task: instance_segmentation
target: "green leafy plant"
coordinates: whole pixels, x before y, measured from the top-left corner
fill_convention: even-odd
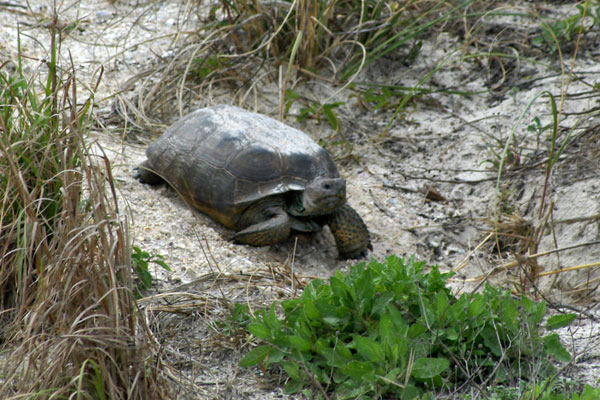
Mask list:
[[[132,246],[132,251],[131,258],[134,271],[137,276],[136,283],[136,297],[140,297],[142,291],[149,289],[152,285],[152,276],[149,270],[149,264],[154,263],[160,266],[167,271],[171,271],[170,267],[164,262],[164,257],[158,254],[151,254],[136,246]]]
[[[225,69],[229,67],[229,63],[227,59],[222,57],[216,56],[210,56],[205,58],[198,58],[194,59],[194,63],[190,72],[191,75],[199,80],[207,78],[209,75]]]
[[[600,25],[600,7],[597,0],[588,3],[593,3],[593,8],[590,4],[590,9],[587,11],[585,10],[586,4],[579,4],[575,5],[580,15],[583,16],[583,15],[591,17],[592,21],[593,21],[592,25],[587,29],[589,30]]]
[[[533,387],[527,390],[522,398],[528,399],[547,400],[594,400],[600,398],[600,389],[589,385],[585,385],[582,391],[577,392],[575,386],[579,386],[574,382],[570,382],[562,380],[554,380],[556,381],[544,382]]]
[[[565,362],[571,358],[555,334],[542,335],[541,325],[546,313],[545,302],[537,303],[525,297],[515,298],[508,292],[487,285],[482,293],[465,294],[455,297],[445,283],[452,273],[440,273],[436,266],[428,268],[424,262],[390,257],[385,264],[372,260],[367,266],[363,263],[351,268],[347,275],[338,271],[327,283],[321,280],[312,281],[298,299],[282,301],[283,317],[278,317],[276,303],[256,313],[248,325],[249,332],[265,343],[250,351],[241,361],[242,366],[260,365],[262,369],[278,363],[290,377],[285,387],[287,392],[297,392],[311,385],[323,393],[334,392],[337,399],[372,398],[393,394],[407,400],[420,396],[429,388],[450,389],[457,383],[473,380],[485,383],[503,382],[520,374],[512,362],[517,360],[522,364],[535,363],[538,370],[549,371],[551,366],[544,360],[551,356]],[[552,329],[569,322],[572,316],[552,319],[545,328]]]
[[[393,106],[392,99],[393,96],[399,96],[405,94],[393,91],[390,87],[370,87],[363,92],[359,98],[364,101],[372,104],[375,109],[385,110]]]
[[[342,102],[338,102],[322,105],[317,102],[313,102],[310,106],[302,108],[298,117],[297,118],[298,121],[301,121],[307,118],[311,115],[319,122],[321,121],[321,113],[325,116],[327,121],[332,129],[336,131],[339,129],[340,125],[339,120],[337,116],[333,110],[339,106],[345,104]]]
[[[543,20],[541,24],[541,33],[533,39],[532,44],[539,45],[545,44],[552,53],[556,52],[561,44],[571,42],[580,32],[585,33],[597,25],[600,15],[600,7],[596,6],[591,10],[588,9],[589,1],[582,3],[575,6],[577,10],[577,14],[572,15],[563,19],[559,19],[550,23]],[[592,26],[585,28],[583,24],[584,17],[590,17],[593,21]]]
[[[554,380],[548,380],[537,384],[529,385],[522,384],[521,387],[506,387],[502,385],[494,386],[488,388],[489,392],[486,398],[493,400],[595,400],[600,398],[600,388],[595,388],[587,384],[583,386],[574,381],[563,379],[556,379]],[[480,397],[474,397],[468,394],[464,400],[471,400]]]
[[[231,312],[226,319],[216,322],[223,335],[231,337],[238,336],[247,336],[247,324],[251,321],[251,317],[249,314],[249,308],[247,304],[235,303]]]
[[[553,23],[542,22],[541,27],[541,34],[533,40],[533,44],[540,45],[544,43],[547,45],[551,52],[556,52],[561,43],[570,41],[578,32],[580,24],[580,18],[578,15],[574,15],[563,20],[559,20]]]
[[[337,131],[340,126],[339,120],[334,111],[337,108],[346,103],[342,102],[338,102],[322,104],[317,101],[309,101],[302,99],[302,96],[296,92],[291,90],[286,90],[284,112],[287,116],[292,105],[297,101],[302,101],[303,105],[300,109],[300,114],[296,117],[297,121],[302,121],[308,118],[316,119],[320,123],[323,115],[324,115],[328,122],[331,128]]]

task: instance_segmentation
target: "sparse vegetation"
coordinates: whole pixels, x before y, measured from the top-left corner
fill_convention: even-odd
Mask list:
[[[266,53],[278,65],[290,56],[293,43],[300,37],[300,44],[296,58],[295,67],[300,71],[310,73],[327,65],[332,66],[338,63],[341,54],[343,61],[333,72],[335,79],[347,80],[364,66],[368,65],[399,48],[410,49],[418,48],[415,38],[421,33],[432,27],[460,17],[462,11],[469,7],[470,1],[457,2],[439,1],[430,2],[425,10],[420,9],[420,1],[410,1],[404,4],[390,2],[383,0],[365,2],[361,1],[283,1],[274,7],[269,3],[222,0],[219,6],[213,7],[211,15],[213,23],[227,29],[230,33],[228,39],[242,54],[257,51]],[[344,46],[352,44],[353,49],[345,54]],[[219,7],[226,18],[218,17]],[[214,25],[207,25],[207,29],[214,29]]]
[[[123,89],[107,95],[114,103],[107,118],[95,121],[96,91],[105,70],[99,66],[91,82],[83,82],[61,47],[62,40],[89,33],[99,14],[58,21],[59,10],[11,2],[1,5],[36,19],[19,26],[46,27],[49,39],[29,33],[46,52],[38,61],[19,46],[16,60],[0,64],[0,398],[87,398],[134,399],[173,398],[171,387],[189,385],[191,397],[204,397],[201,389],[213,385],[219,398],[236,398],[226,391],[239,383],[239,375],[197,383],[209,353],[231,361],[241,355],[247,376],[260,369],[252,382],[309,398],[432,398],[455,395],[470,399],[587,400],[600,398],[600,389],[563,377],[574,362],[554,331],[571,325],[575,316],[552,301],[532,301],[548,294],[540,283],[543,277],[583,268],[591,272],[573,291],[582,305],[597,297],[599,261],[564,266],[559,227],[585,221],[587,231],[597,230],[598,211],[555,219],[558,180],[596,179],[580,197],[596,197],[600,139],[596,106],[567,107],[569,101],[598,98],[597,72],[591,64],[577,64],[578,57],[596,55],[600,5],[591,0],[574,4],[457,0],[338,0],[256,1],[222,0],[215,2],[184,2],[177,18],[198,13],[194,26],[163,34],[174,39],[168,50],[157,45],[156,62],[125,59],[126,53],[155,39],[124,37],[122,47],[100,62],[109,68],[132,67]],[[121,210],[109,154],[88,137],[89,126],[122,126],[123,139],[156,133],[189,108],[223,100],[276,114],[292,123],[317,122],[325,132],[318,141],[343,162],[353,159],[351,175],[370,196],[360,199],[394,223],[374,227],[386,255],[398,250],[382,237],[392,229],[407,230],[418,238],[421,254],[442,259],[461,251],[469,253],[453,271],[458,272],[476,257],[477,276],[463,279],[480,285],[449,290],[451,275],[421,262],[391,257],[384,264],[374,260],[307,285],[303,265],[287,260],[233,273],[220,267],[210,248],[201,247],[211,272],[194,280],[200,290],[184,285],[143,299],[152,284],[151,264],[170,270],[162,256],[131,244],[128,216]],[[411,119],[413,111],[438,112],[471,142],[481,132],[485,170],[447,170],[447,159],[458,158],[456,137],[438,141]],[[442,185],[438,209],[426,195],[417,202],[430,204],[419,222],[406,227],[392,208],[401,198],[381,199],[381,189],[417,194],[422,181]],[[481,219],[485,238],[471,249],[449,249],[448,236],[431,239],[419,230],[458,231],[471,247],[473,238],[463,221]],[[507,99],[520,110],[509,115],[479,113],[479,109],[464,110],[463,100],[477,96],[491,109]],[[481,213],[463,209],[477,184],[488,181],[493,204],[478,204]],[[132,5],[152,14],[176,3],[148,1]],[[485,118],[507,118],[511,123],[486,124],[473,128]],[[452,67],[462,71],[448,79],[437,76]],[[551,236],[555,247],[540,251],[540,242]],[[583,317],[595,318],[590,310],[568,306]],[[570,247],[588,249],[599,244],[596,239]],[[583,83],[590,91],[569,91],[572,83]],[[159,31],[153,21],[144,27],[150,36]],[[381,165],[368,165],[377,156],[388,157]],[[556,254],[556,270],[545,258]],[[113,0],[110,5],[131,5],[127,1]],[[387,69],[395,78],[376,76]],[[546,308],[561,311],[548,318]],[[423,155],[407,161],[406,153]],[[431,151],[438,144],[447,152]],[[434,51],[441,43],[444,54]],[[64,8],[78,7],[76,0]]]
[[[299,113],[296,118],[298,121],[302,121],[309,117],[313,118],[320,122],[323,114],[329,125],[334,131],[338,131],[340,127],[340,123],[338,118],[335,113],[335,109],[343,105],[343,102],[336,102],[323,105],[317,102],[310,102],[302,101],[305,105],[301,108]],[[287,115],[292,104],[297,101],[302,100],[300,95],[292,91],[286,91],[286,97],[284,114]]]
[[[585,385],[582,389],[576,382],[561,380],[554,380],[520,388],[499,386],[490,387],[488,398],[492,400],[592,400],[597,399],[600,395],[600,389],[596,389],[589,385]],[[465,396],[465,400],[470,400],[477,397],[470,396]]]
[[[540,35],[534,38],[532,42],[535,45],[545,45],[553,54],[562,48],[569,45],[579,36],[584,33],[588,32],[598,24],[598,17],[600,17],[600,8],[595,1],[588,0],[574,5],[574,14],[567,17],[558,19],[552,22],[542,21],[540,26],[541,30]],[[587,27],[584,25],[585,18],[592,19],[592,24]]]

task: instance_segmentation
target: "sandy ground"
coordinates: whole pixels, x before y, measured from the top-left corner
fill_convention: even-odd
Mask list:
[[[338,101],[345,103],[335,110],[342,126],[338,134],[324,122],[295,120],[300,104],[293,106],[285,122],[305,131],[332,153],[348,186],[348,201],[363,217],[370,230],[374,249],[370,256],[381,260],[392,254],[417,256],[446,270],[459,270],[452,284],[457,291],[471,290],[478,282],[474,278],[495,272],[494,282],[511,289],[518,282],[519,266],[509,267],[520,241],[502,243],[499,253],[493,239],[486,239],[499,202],[505,204],[521,227],[540,230],[538,247],[530,253],[549,253],[535,258],[541,271],[550,271],[600,262],[600,133],[598,115],[581,113],[597,107],[598,97],[592,86],[600,80],[599,40],[586,41],[577,58],[568,86],[566,73],[561,76],[558,56],[536,51],[502,67],[492,58],[474,58],[467,62],[455,34],[442,33],[423,41],[419,56],[409,65],[402,63],[402,54],[385,59],[361,73],[357,81],[410,86],[440,65],[445,65],[431,77],[427,87],[480,93],[468,96],[437,93],[417,98],[396,118],[387,133],[383,133],[395,109],[376,110],[356,97],[354,92],[317,81],[292,80],[295,91],[317,102]],[[132,99],[137,87],[126,84],[128,79],[152,66],[161,57],[169,58],[178,31],[194,30],[201,22],[188,4],[175,1],[147,4],[83,0],[59,5],[61,23],[81,22],[63,39],[62,56],[72,56],[82,83],[91,82],[103,67],[103,76],[96,98],[96,114],[107,121],[105,128],[94,130],[92,139],[101,144],[111,159],[123,209],[128,211],[134,244],[149,252],[164,256],[172,271],[153,270],[160,279],[159,292],[184,288],[199,293],[208,287],[206,274],[230,274],[290,267],[299,277],[326,276],[350,263],[338,260],[333,238],[327,230],[314,235],[299,235],[277,246],[258,248],[236,245],[224,240],[231,233],[202,214],[189,209],[170,188],[142,186],[133,177],[134,167],[144,160],[149,135],[137,135],[134,143],[125,125],[113,122],[116,95]],[[175,341],[189,347],[180,368],[193,377],[207,398],[279,398],[278,389],[264,386],[248,372],[237,370],[236,355],[215,350],[201,337],[212,330],[187,327]],[[23,53],[31,58],[24,71],[34,74],[47,53],[49,40],[45,27],[50,9],[44,0],[0,5],[0,61],[16,60],[18,29]],[[539,278],[536,283],[547,298],[596,315],[598,269],[587,268]],[[188,109],[219,103],[231,103],[278,118],[278,82],[265,80],[243,98],[224,91],[196,93]],[[592,382],[597,377],[600,352],[597,327],[587,318],[562,334],[580,357],[570,373],[575,379]],[[545,90],[553,94],[562,108],[559,143],[570,133],[570,140],[548,180],[544,200],[553,212],[540,214],[550,143],[550,129],[538,133],[527,130],[537,116],[544,127],[552,123],[548,97],[539,97],[520,121],[520,117],[533,99]],[[508,140],[512,157],[499,185],[495,154],[501,154]],[[529,28],[513,16],[501,21],[510,33]],[[198,309],[186,322],[201,325],[209,320]],[[181,321],[160,322],[160,327],[181,328]],[[344,137],[352,146],[351,153],[336,144]],[[259,294],[267,300],[282,294],[266,290]],[[573,8],[553,6],[556,13],[571,12]],[[574,61],[565,54],[566,69]],[[167,126],[177,115],[161,121]],[[560,104],[561,93],[566,94],[564,103]],[[536,63],[524,58],[536,56]]]

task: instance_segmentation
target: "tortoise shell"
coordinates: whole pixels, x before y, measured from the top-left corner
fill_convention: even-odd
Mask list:
[[[266,116],[229,105],[220,105],[197,110],[187,115],[168,128],[160,138],[150,145],[146,152],[148,160],[144,166],[160,176],[178,191],[180,195],[194,206],[229,228],[236,229],[240,216],[250,205],[263,198],[293,191],[301,191],[316,178],[340,178],[339,172],[330,155],[305,133]]]

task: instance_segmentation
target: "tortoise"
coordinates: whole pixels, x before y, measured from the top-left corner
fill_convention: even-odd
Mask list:
[[[256,246],[270,245],[287,239],[291,232],[315,232],[328,225],[334,237],[340,258],[356,258],[365,254],[367,248],[372,249],[369,232],[362,218],[346,201],[346,185],[330,155],[305,133],[266,116],[229,105],[219,105],[196,110],[180,119],[167,129],[146,151],[147,160],[138,166],[136,177],[141,183],[156,184],[166,181],[191,205],[237,233],[232,238],[235,242]]]

